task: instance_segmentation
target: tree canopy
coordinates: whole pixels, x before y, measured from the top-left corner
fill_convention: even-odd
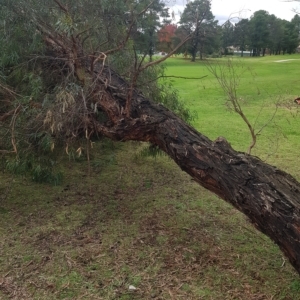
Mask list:
[[[197,52],[200,51],[200,57],[201,59],[204,52],[204,49],[214,45],[215,38],[217,34],[217,22],[214,17],[211,11],[211,2],[207,0],[196,0],[188,3],[181,16],[180,23],[180,27],[185,31],[187,35],[193,33],[193,37],[188,44],[188,50],[192,57],[192,61],[195,61]]]

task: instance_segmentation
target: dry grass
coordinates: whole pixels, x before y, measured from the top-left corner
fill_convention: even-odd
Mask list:
[[[158,299],[245,299],[249,300],[300,299],[300,280],[274,244],[256,231],[242,215],[221,200],[201,188],[166,157],[142,158],[136,155],[137,144],[128,143],[118,152],[114,165],[94,167],[91,177],[86,176],[87,166],[85,162],[65,163],[66,178],[64,186],[56,187],[34,184],[24,178],[10,176],[4,173],[0,175],[0,299],[7,299]],[[135,286],[136,290],[130,292],[129,285]]]

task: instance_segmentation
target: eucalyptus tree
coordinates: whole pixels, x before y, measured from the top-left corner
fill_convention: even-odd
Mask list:
[[[250,19],[249,24],[250,48],[251,46],[252,52],[252,56],[260,56],[261,52],[264,57],[268,44],[269,37],[269,33],[268,22],[269,14],[268,12],[263,10],[258,10],[260,11],[256,11]]]
[[[297,14],[295,14],[295,15],[291,21],[291,23],[293,23],[295,27],[295,30],[299,31],[298,32],[299,40],[300,38],[300,16]]]
[[[280,54],[283,46],[284,32],[284,25],[282,20],[278,18],[274,15],[270,15],[268,19],[269,36],[269,40],[268,47],[271,55],[272,54],[276,54],[274,55]]]
[[[282,20],[284,29],[283,42],[283,51],[284,55],[286,53],[290,54],[294,53],[296,49],[299,44],[299,29],[298,29],[296,24],[295,23],[284,20]]]
[[[237,23],[235,24],[233,38],[234,42],[234,46],[239,47],[239,50],[241,50],[241,56],[243,56],[243,53],[246,49],[247,51],[247,46],[249,43],[250,38],[249,35],[249,20],[247,19],[242,19]]]
[[[149,55],[151,61],[156,48],[156,44],[158,40],[158,34],[157,36],[158,31],[162,26],[167,24],[169,15],[168,10],[164,4],[161,0],[155,0],[151,2],[150,7],[136,20],[137,24],[137,29],[134,36],[134,40],[137,48],[141,53],[145,55]],[[145,7],[149,4],[148,0],[139,1],[139,5]]]
[[[221,41],[224,55],[228,54],[228,48],[229,46],[233,46],[234,42],[234,24],[231,23],[230,20],[228,20],[222,25],[221,30]]]
[[[188,3],[185,8],[182,14],[179,22],[180,26],[179,28],[185,31],[187,35],[192,33],[192,38],[188,44],[188,50],[192,57],[192,61],[195,61],[198,50],[200,53],[200,58],[202,58],[203,53],[210,42],[214,41],[214,37],[216,36],[217,32],[217,22],[211,11],[211,1],[207,0],[196,0]]]
[[[52,175],[56,165],[57,146],[64,146],[69,155],[75,155],[91,147],[81,137],[83,132],[89,132],[89,125],[84,122],[87,108],[85,100],[75,104],[77,98],[87,94],[90,81],[84,76],[87,58],[92,69],[98,64],[108,65],[132,82],[132,86],[139,87],[145,95],[151,95],[162,103],[166,103],[184,117],[189,118],[188,110],[180,104],[174,91],[167,89],[168,85],[157,84],[156,78],[162,75],[163,68],[156,65],[144,71],[136,71],[146,57],[137,55],[141,42],[141,35],[145,36],[149,26],[149,16],[154,10],[163,9],[163,4],[158,1],[126,1],[114,0],[97,2],[93,1],[38,1],[34,0],[13,2],[2,0],[0,10],[2,18],[0,40],[0,99],[1,125],[0,149],[2,153],[17,153],[16,159],[9,159],[7,165],[9,169],[20,172],[24,172],[29,169],[33,178],[42,181],[58,182],[61,177],[59,173]],[[55,54],[54,39],[63,49]],[[144,55],[149,54],[149,43],[143,47]],[[14,115],[18,115],[11,129],[10,117]],[[100,119],[104,114],[97,110],[95,105],[91,104]],[[46,124],[50,125],[50,130],[45,129]],[[36,149],[40,153],[34,155]]]
[[[130,140],[149,142],[163,151],[197,182],[223,199],[248,216],[257,229],[269,236],[287,256],[296,270],[300,273],[300,183],[287,173],[267,164],[256,157],[235,151],[225,139],[220,137],[213,142],[194,129],[162,104],[165,96],[152,91],[158,86],[152,84],[157,76],[155,67],[178,49],[174,49],[166,56],[152,62],[139,59],[134,51],[134,42],[131,35],[137,27],[137,20],[148,10],[152,3],[141,7],[141,1],[125,1],[109,0],[100,2],[89,0],[42,1],[32,0],[20,1],[2,0],[0,10],[5,22],[1,22],[2,39],[7,41],[8,45],[1,45],[2,49],[15,50],[15,58],[8,60],[2,54],[1,67],[1,101],[7,103],[2,105],[0,119],[1,147],[1,153],[18,156],[16,164],[21,162],[20,149],[39,147],[48,152],[48,161],[59,142],[64,143],[67,153],[72,140],[84,138],[88,150],[92,140],[103,136],[124,142]],[[206,14],[209,10],[211,4],[206,1],[197,1],[208,5],[205,10],[198,10],[194,31],[184,37],[178,48],[195,37],[200,25],[208,19],[213,22]],[[76,153],[81,154],[83,145],[79,145]]]

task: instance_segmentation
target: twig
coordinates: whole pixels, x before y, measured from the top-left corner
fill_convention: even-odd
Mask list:
[[[286,261],[284,257],[282,257],[283,262],[281,266],[281,268],[284,267]]]
[[[208,76],[209,75],[205,75],[201,77],[191,77],[179,76],[171,75],[165,76],[167,75],[163,75],[159,76],[153,80],[149,81],[146,82],[152,82],[158,80],[160,78],[175,78],[191,80],[195,80],[202,79]]]
[[[68,9],[64,6],[57,0],[53,0],[66,14],[70,14],[69,13]]]
[[[8,117],[15,114],[16,110],[17,109],[12,109],[12,110],[6,113],[1,116],[0,117],[0,122],[4,122]],[[19,104],[18,109],[20,106]]]
[[[11,141],[13,146],[14,152],[15,153],[17,154],[17,150],[15,138],[14,132],[15,128],[15,124],[17,115],[19,112],[21,105],[20,103],[19,105],[16,109],[12,119],[12,126],[11,137],[12,135]]]

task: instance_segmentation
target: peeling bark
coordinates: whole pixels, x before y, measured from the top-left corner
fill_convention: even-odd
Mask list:
[[[100,74],[94,74],[98,81],[98,93],[94,94],[93,101],[109,116],[109,122],[104,125],[97,122],[97,130],[106,136],[114,140],[125,141],[129,140],[146,141],[158,146],[178,164],[182,170],[188,173],[198,183],[232,205],[247,216],[253,223],[256,228],[268,236],[280,247],[300,275],[300,203],[299,198],[300,184],[290,175],[262,161],[258,158],[234,150],[222,136],[213,142],[187,124],[166,108],[147,99],[135,90],[131,102],[130,118],[124,114],[126,103],[126,91],[128,86],[124,80],[106,66]]]

